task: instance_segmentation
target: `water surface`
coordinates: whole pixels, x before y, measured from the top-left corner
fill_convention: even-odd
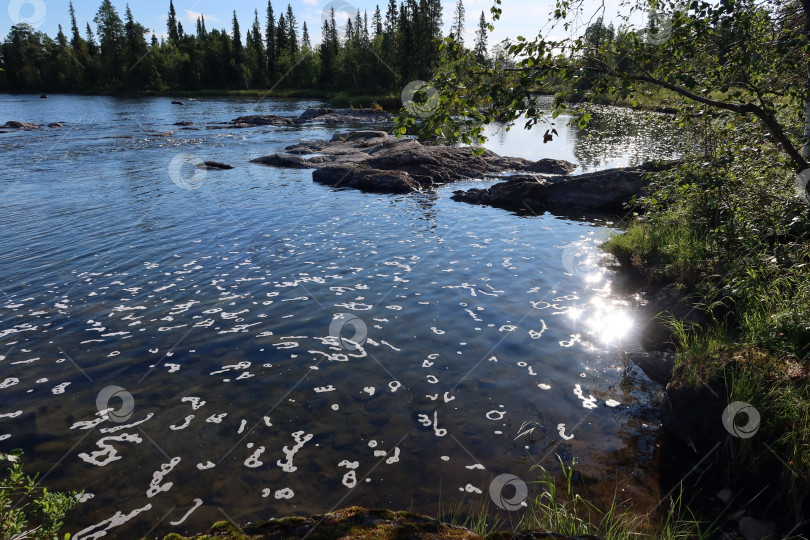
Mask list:
[[[634,347],[631,308],[612,293],[614,276],[593,266],[596,243],[613,229],[607,224],[542,215],[519,216],[503,210],[457,203],[448,198],[457,185],[422,194],[380,195],[335,190],[311,182],[311,171],[266,168],[248,162],[303,139],[331,138],[336,128],[321,125],[235,129],[217,124],[247,113],[296,115],[317,102],[204,99],[179,108],[166,99],[0,96],[0,121],[67,122],[64,128],[2,134],[0,190],[0,451],[24,448],[26,465],[51,488],[85,492],[66,527],[76,538],[137,537],[199,532],[218,519],[241,523],[283,515],[324,512],[351,504],[405,508],[432,515],[457,504],[486,504],[492,479],[506,472],[529,482],[537,478],[536,464],[557,471],[557,455],[576,460],[586,479],[642,501],[657,494],[653,450],[657,388],[636,371],[627,371],[621,352]],[[493,132],[490,148],[508,156],[568,158],[585,170],[635,162],[669,152],[660,119],[617,109],[604,109],[605,126],[613,122],[612,143],[558,123],[559,139],[543,146],[540,132]],[[193,190],[171,180],[170,162],[183,152],[235,165],[231,171],[208,171]],[[192,120],[198,130],[182,130],[173,123]]]

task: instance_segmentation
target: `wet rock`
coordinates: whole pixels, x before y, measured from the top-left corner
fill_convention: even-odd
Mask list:
[[[48,99],[49,97],[50,96],[46,94],[42,94],[40,97],[40,99]]]
[[[171,131],[165,131],[163,132],[159,132],[154,134],[155,137],[166,137],[173,136],[175,132]]]
[[[777,528],[775,524],[757,520],[747,515],[740,520],[738,529],[741,535],[747,540],[776,540],[780,537],[777,533]]]
[[[180,121],[175,123],[172,125],[179,126],[189,126],[194,125],[194,122],[190,121]]]
[[[669,352],[657,351],[650,351],[652,352],[627,353],[627,359],[639,367],[650,379],[663,385],[667,384],[671,378],[674,367],[674,354]]]
[[[298,156],[285,154],[272,154],[274,155],[264,156],[250,160],[252,163],[256,163],[264,165],[285,168],[317,168],[320,164],[335,161],[327,156],[316,156],[306,159]]]
[[[510,170],[572,170],[572,164],[558,160],[541,160],[536,162],[520,158],[502,157],[488,150],[477,156],[468,148],[424,145],[414,139],[390,137],[385,131],[372,130],[360,130],[352,132],[335,134],[330,141],[306,141],[286,147],[286,154],[278,154],[256,158],[252,162],[281,167],[328,169],[313,175],[314,180],[321,183],[378,192],[402,193],[408,191],[417,191],[440,184],[497,174]],[[321,154],[305,158],[300,156],[314,153]],[[540,178],[542,174],[531,174],[531,178]]]
[[[548,177],[530,177],[520,176],[502,183],[496,184],[485,190],[477,189],[471,192],[455,193],[452,199],[475,204],[483,204],[512,209],[527,207],[534,210],[565,210],[572,209],[605,212],[619,212],[624,210],[624,205],[648,185],[647,173],[672,166],[673,163],[648,163],[641,166],[611,169],[574,176],[566,176],[569,171],[565,165],[539,162],[532,165],[524,167],[522,171],[543,172],[548,171],[559,176],[555,179]]]
[[[227,170],[235,168],[231,165],[220,162],[214,161],[206,161],[196,165],[197,168],[213,170]]]
[[[11,129],[30,130],[39,129],[39,126],[35,124],[17,121],[8,121],[2,126],[0,128]]]
[[[407,193],[421,190],[421,184],[407,172],[394,170],[386,171],[374,169],[363,165],[342,164],[325,166],[313,172],[313,181],[335,187],[351,188],[369,192],[384,193]]]
[[[384,111],[372,109],[338,109],[312,108],[305,111],[297,120],[298,123],[303,123],[315,121],[319,122],[336,123],[352,123],[383,122],[392,121],[394,116]]]
[[[50,128],[59,128],[64,127],[64,123],[60,122],[53,122],[46,125]]]
[[[176,105],[184,105],[186,104],[182,101],[178,100],[175,100],[171,102],[171,104]]]
[[[239,117],[233,120],[232,123],[234,127],[244,127],[265,126],[269,125],[278,126],[293,125],[293,119],[273,115],[249,115]]]

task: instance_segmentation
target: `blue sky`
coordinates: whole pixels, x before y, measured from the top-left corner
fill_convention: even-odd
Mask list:
[[[235,9],[243,31],[252,23],[254,10],[258,9],[261,24],[263,28],[267,0],[175,0],[174,4],[179,18],[187,31],[194,32],[196,17],[204,13],[207,28],[225,28],[230,32],[232,13]],[[503,0],[504,15],[488,38],[489,47],[508,37],[513,38],[518,35],[535,36],[546,24],[554,5],[554,0]],[[0,35],[5,36],[11,25],[21,20],[29,20],[40,29],[53,37],[57,32],[57,25],[61,23],[67,33],[69,25],[68,0],[4,0],[8,8],[0,11]],[[300,26],[306,20],[313,43],[319,42],[322,12],[332,3],[355,7],[360,10],[367,10],[370,18],[378,2],[384,15],[387,0],[273,0],[276,15],[290,3]],[[166,18],[169,0],[130,0],[129,4],[136,20],[160,36],[166,35]],[[481,10],[488,18],[492,0],[463,0],[466,12],[465,37],[467,45],[471,47]],[[79,25],[82,30],[88,21],[96,29],[92,22],[101,0],[73,0]],[[442,2],[444,9],[444,32],[448,34],[456,0]],[[593,0],[584,0],[581,18],[586,21],[601,3]],[[606,1],[605,20],[613,20],[618,9],[619,0]],[[123,17],[127,0],[112,0]],[[644,19],[636,15],[634,22],[638,23]]]

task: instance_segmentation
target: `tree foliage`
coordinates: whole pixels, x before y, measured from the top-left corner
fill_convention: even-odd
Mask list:
[[[432,83],[442,96],[434,114],[420,122],[404,113],[400,127],[415,129],[425,136],[443,135],[452,141],[481,141],[483,126],[497,119],[513,122],[523,118],[528,129],[544,119],[532,96],[561,82],[584,91],[579,97],[588,102],[604,95],[637,103],[637,98],[654,89],[664,89],[678,99],[683,122],[706,115],[730,114],[754,119],[769,132],[770,142],[782,149],[798,171],[809,166],[800,153],[806,104],[810,95],[807,60],[810,53],[810,0],[779,2],[775,0],[724,0],[720,2],[661,0],[639,0],[630,11],[645,10],[649,15],[647,28],[637,30],[625,24],[617,30],[604,26],[600,18],[583,32],[577,32],[575,15],[582,8],[575,0],[558,0],[550,19],[549,30],[531,40],[519,35],[506,51],[515,63],[515,68],[497,69],[479,55],[471,55],[449,40],[442,46],[449,51]],[[559,94],[554,116],[563,111],[570,94]],[[500,0],[496,0],[491,12],[496,22],[501,15]],[[554,37],[564,30],[569,32],[566,37]],[[585,112],[579,119],[588,120]]]
[[[70,36],[61,35],[54,39],[24,24],[13,26],[0,48],[0,91],[128,92],[132,91],[281,88],[299,88],[348,91],[360,93],[399,92],[410,80],[431,78],[439,63],[439,46],[442,36],[442,7],[439,0],[389,0],[384,18],[379,5],[369,20],[369,13],[351,12],[349,24],[339,29],[334,12],[328,15],[321,30],[322,44],[313,47],[305,24],[301,29],[291,6],[275,11],[271,1],[267,1],[263,29],[256,9],[250,27],[242,26],[235,10],[229,29],[208,29],[202,16],[198,18],[193,32],[184,32],[172,0],[168,1],[167,39],[159,39],[135,19],[128,5],[123,20],[110,0],[102,0],[92,26],[88,24],[83,37],[77,26],[74,6],[70,3]]]

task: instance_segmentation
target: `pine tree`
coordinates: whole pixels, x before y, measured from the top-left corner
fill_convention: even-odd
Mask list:
[[[373,18],[372,22],[374,37],[376,38],[382,35],[383,31],[381,13],[379,5],[377,5]]]
[[[298,48],[297,22],[290,4],[288,4],[287,11],[287,25],[288,39],[287,37],[289,51],[293,54],[297,54],[299,47]]]
[[[306,22],[304,22],[302,28],[302,50],[307,52],[311,50],[311,44]]]
[[[479,22],[478,29],[476,32],[476,38],[474,50],[476,56],[479,62],[484,62],[488,56],[487,43],[488,24],[486,20],[484,12],[482,10]]]
[[[241,64],[244,59],[242,37],[236,12],[234,9],[233,13],[232,28],[234,57],[237,64]]]
[[[270,78],[274,78],[276,72],[277,60],[276,40],[275,21],[273,9],[271,1],[268,0],[267,8],[265,37],[266,41],[267,71]]]
[[[176,13],[175,9],[173,5],[173,0],[170,0],[168,19],[167,26],[169,43],[176,46],[179,41],[179,35],[177,22]]]
[[[452,33],[456,42],[463,47],[464,43],[464,25],[465,9],[463,4],[463,0],[458,0],[456,7],[451,33]]]
[[[74,50],[78,51],[82,49],[84,44],[79,32],[76,19],[75,11],[71,0],[69,4],[69,10],[71,21],[71,32],[72,34],[71,45]]]
[[[86,40],[88,48],[88,53],[92,56],[96,56],[98,53],[98,46],[96,42],[94,34],[88,22],[86,28]]]
[[[289,35],[286,21],[282,13],[279,17],[276,30],[276,51],[279,58],[288,51],[288,43]]]

